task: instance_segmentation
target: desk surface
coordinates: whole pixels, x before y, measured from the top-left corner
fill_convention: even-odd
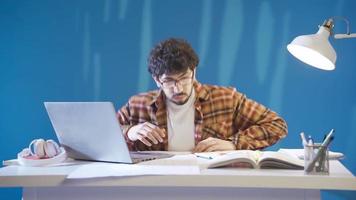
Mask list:
[[[66,179],[67,175],[75,169],[79,167],[81,164],[67,166],[47,167],[36,167],[10,166],[4,167],[0,169],[0,187],[38,187],[47,186],[51,187],[56,186],[102,186],[106,187],[113,186],[164,187],[228,187],[251,188],[267,188],[320,189],[343,190],[356,190],[356,179],[350,171],[345,168],[339,161],[330,161],[330,175],[304,175],[303,170],[288,170],[266,169],[249,169],[233,168],[205,169],[198,175],[175,175],[153,176],[117,177],[75,180]]]

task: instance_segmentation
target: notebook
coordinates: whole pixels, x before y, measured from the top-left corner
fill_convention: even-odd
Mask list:
[[[49,116],[51,122],[61,146],[64,147],[67,153],[68,157],[75,159],[84,160],[123,163],[134,163],[161,158],[166,158],[174,156],[168,153],[154,152],[130,152],[119,124],[114,106],[111,102],[44,102],[45,107]]]

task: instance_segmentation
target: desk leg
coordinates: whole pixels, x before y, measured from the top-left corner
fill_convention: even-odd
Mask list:
[[[298,200],[302,199],[309,200],[320,200],[320,190],[288,189],[269,189],[247,188],[210,188],[196,187],[192,188],[184,187],[38,187],[36,188],[24,188],[23,193],[23,200],[60,200],[64,199],[69,200],[99,200],[97,199],[104,200],[154,200],[190,200],[192,199],[197,200],[201,199],[206,200],[256,200],[262,199],[267,200],[274,200],[283,199]]]

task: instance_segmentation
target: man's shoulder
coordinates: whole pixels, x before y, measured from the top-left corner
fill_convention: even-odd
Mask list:
[[[153,90],[151,91],[143,92],[133,96],[129,99],[129,104],[133,105],[148,106],[155,102],[158,97],[160,93],[159,90]]]
[[[224,111],[224,110],[230,112],[243,100],[244,96],[243,94],[238,92],[235,87],[231,87],[205,84],[202,86],[208,95],[203,99],[205,100],[201,101],[202,105],[206,106],[206,107],[203,112],[206,112],[207,116],[210,115],[208,113],[218,113]]]
[[[203,86],[205,89],[210,95],[210,97],[215,98],[225,96],[243,95],[243,94],[237,91],[235,87],[227,86],[212,85],[208,84],[203,84]]]

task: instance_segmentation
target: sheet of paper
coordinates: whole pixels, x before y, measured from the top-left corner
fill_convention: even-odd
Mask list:
[[[286,153],[290,155],[293,155],[299,158],[300,159],[304,159],[304,149],[284,149],[282,148],[278,150],[278,151]],[[337,152],[329,151],[329,159],[342,159],[344,156],[344,154],[339,152]]]
[[[194,155],[178,155],[173,157],[165,159],[159,159],[152,161],[144,162],[137,164],[125,164],[103,163],[93,163],[84,165],[79,167],[72,172],[67,176],[67,179],[77,179],[90,178],[109,177],[131,176],[150,175],[191,175],[200,174],[200,170],[197,164],[196,159]]]

